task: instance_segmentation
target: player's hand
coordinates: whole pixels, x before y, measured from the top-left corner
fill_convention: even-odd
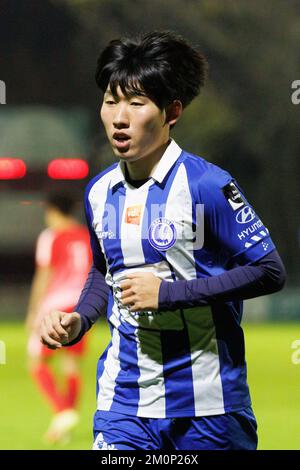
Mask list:
[[[128,307],[130,311],[149,310],[157,310],[158,306],[159,288],[162,281],[152,273],[146,272],[129,273],[124,281],[120,282],[120,286],[122,290],[120,300],[123,305]]]
[[[52,349],[56,349],[61,348],[63,344],[67,344],[74,340],[78,336],[81,329],[81,320],[80,315],[76,312],[68,313],[60,311],[53,311],[48,315],[46,315],[42,321],[41,325],[40,334],[41,342],[49,348]]]

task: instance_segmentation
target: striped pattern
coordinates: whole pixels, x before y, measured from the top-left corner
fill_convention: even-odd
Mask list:
[[[107,317],[112,333],[112,341],[98,363],[98,409],[114,411],[137,416],[158,418],[218,414],[248,406],[250,401],[246,379],[246,369],[243,350],[243,335],[239,323],[242,312],[242,305],[225,304],[215,309],[209,307],[179,310],[174,312],[131,312],[119,302],[119,284],[129,272],[148,271],[169,282],[182,279],[188,280],[223,273],[228,260],[219,251],[219,246],[212,246],[212,239],[206,240],[203,247],[194,245],[194,224],[203,224],[202,219],[197,219],[198,204],[204,204],[207,222],[218,244],[222,238],[233,259],[237,255],[246,262],[262,256],[263,249],[255,244],[265,238],[270,240],[265,228],[247,240],[249,250],[238,238],[239,227],[235,220],[235,213],[224,198],[221,188],[232,179],[227,173],[202,159],[182,151],[172,140],[150,180],[140,188],[134,188],[125,181],[123,162],[111,167],[98,177],[89,185],[87,193],[88,206],[87,210],[90,227],[95,233],[105,257],[107,272],[106,281],[111,288],[111,296],[107,311]],[[152,224],[158,220],[167,221],[175,226],[176,242],[167,250],[156,248],[149,241]],[[218,211],[213,204],[224,204]],[[157,239],[158,245],[163,240]]]
[[[258,235],[253,235],[255,236],[250,237],[250,241],[247,241],[245,244],[245,248],[249,248],[258,242],[264,239],[269,233],[268,229],[266,227],[265,230],[261,230]]]

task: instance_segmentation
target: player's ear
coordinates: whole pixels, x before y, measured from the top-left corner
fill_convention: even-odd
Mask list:
[[[174,126],[182,114],[183,108],[182,104],[180,100],[174,100],[173,102],[169,104],[166,108],[166,121],[164,121],[170,125],[170,126]]]

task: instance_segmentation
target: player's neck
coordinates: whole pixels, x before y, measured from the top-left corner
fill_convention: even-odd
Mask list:
[[[52,228],[55,230],[60,231],[66,230],[70,229],[75,226],[79,224],[78,223],[73,217],[64,217],[62,218],[57,218]]]
[[[151,176],[168,146],[169,146],[170,140],[159,147],[156,151],[151,154],[133,162],[126,162],[127,170],[131,180],[140,180],[145,179]]]

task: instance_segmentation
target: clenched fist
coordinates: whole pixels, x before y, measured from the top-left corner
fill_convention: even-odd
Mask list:
[[[81,328],[81,320],[80,315],[76,312],[68,313],[60,311],[52,311],[50,314],[46,315],[42,321],[40,330],[41,342],[49,348],[52,349],[56,349],[60,348],[64,345],[69,343],[75,339],[79,335]]]

